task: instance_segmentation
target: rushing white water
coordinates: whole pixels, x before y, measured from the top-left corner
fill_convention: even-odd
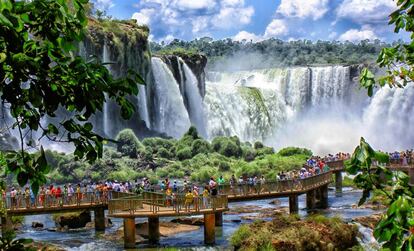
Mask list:
[[[414,136],[412,132],[414,119],[414,86],[409,86],[404,89],[391,89],[387,87],[377,91],[372,99],[367,98],[365,90],[359,90],[358,85],[351,79],[349,66],[326,66],[324,67],[300,67],[280,69],[272,69],[209,74],[211,81],[207,82],[205,102],[207,110],[207,126],[209,139],[219,135],[236,135],[246,141],[262,140],[269,144],[279,148],[293,145],[311,148],[315,153],[324,154],[339,151],[351,151],[358,143],[360,137],[364,136],[377,148],[388,150],[411,148],[414,142]]]
[[[156,103],[156,129],[161,132],[163,132],[172,137],[180,137],[187,131],[191,124],[189,116],[184,104],[183,98],[181,95],[178,84],[168,66],[159,58],[152,58],[152,68],[155,80],[155,87],[156,91],[155,95]]]
[[[182,78],[185,74],[185,82],[184,86],[185,92],[188,102],[188,111],[191,122],[195,125],[199,133],[204,137],[208,136],[205,129],[205,110],[204,103],[197,85],[198,81],[194,74],[184,61],[180,57],[179,61],[179,65],[182,64],[183,74],[180,72]]]
[[[140,118],[144,120],[148,128],[151,128],[151,126],[148,109],[147,100],[147,96],[146,87],[143,85],[139,85],[138,103],[138,107],[140,116]]]
[[[106,95],[105,97],[106,101],[104,105],[102,114],[103,118],[103,131],[105,135],[105,136],[110,137],[111,135],[111,127],[110,108],[110,102],[108,97]],[[108,49],[108,47],[105,40],[105,43],[103,48],[102,61],[105,63],[109,63],[110,61]],[[109,71],[111,71],[111,68],[109,64],[106,65],[106,66]]]

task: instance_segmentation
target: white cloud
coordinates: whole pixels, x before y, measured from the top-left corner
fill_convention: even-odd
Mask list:
[[[241,8],[227,7],[229,8],[222,8],[218,14],[213,18],[212,23],[215,27],[220,28],[225,28],[223,29],[229,28],[240,25],[244,25],[250,23],[252,17],[254,13],[254,11],[253,7]]]
[[[256,34],[245,31],[241,31],[233,37],[233,40],[237,41],[241,41],[245,40],[249,42],[251,41],[255,42],[263,40],[264,39],[260,36],[256,35]]]
[[[143,9],[139,12],[135,13],[132,15],[132,19],[138,20],[137,21],[137,23],[141,25],[146,25],[150,24],[151,20],[151,16],[154,14],[155,10],[153,9]]]
[[[329,0],[282,0],[276,12],[277,13],[289,18],[311,18],[315,20],[322,18],[328,10],[328,6]]]
[[[353,21],[361,24],[365,24],[386,23],[388,19],[388,15],[396,8],[396,4],[391,0],[344,0],[338,7],[336,11],[338,18],[347,18]]]
[[[286,35],[288,31],[287,26],[285,21],[280,19],[273,19],[266,28],[265,32],[264,37],[268,38],[270,37],[274,37]]]
[[[215,6],[216,2],[213,0],[176,0],[176,5],[179,9],[186,10],[192,10],[207,9],[212,8]]]
[[[211,33],[213,31],[240,28],[250,23],[255,11],[253,7],[246,4],[244,0],[141,0],[133,6],[139,9],[131,18],[138,19],[138,23],[149,25],[153,34],[155,39],[159,40],[168,35],[174,35],[175,37],[186,38],[195,37]]]
[[[378,37],[370,27],[365,26],[360,29],[362,30],[355,29],[351,29],[340,35],[338,39],[341,41],[345,41],[356,42],[367,39],[372,40],[378,39]]]
[[[115,5],[112,0],[96,0],[92,3],[94,3],[94,7],[97,9],[102,10],[107,10],[115,6]]]

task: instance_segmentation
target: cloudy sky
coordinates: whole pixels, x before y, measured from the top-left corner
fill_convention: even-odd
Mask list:
[[[118,19],[137,19],[139,24],[147,24],[151,29],[151,39],[157,41],[170,41],[174,38],[189,40],[205,36],[220,39],[229,37],[238,40],[247,39],[259,40],[274,37],[286,40],[297,39],[355,41],[363,39],[379,39],[390,42],[401,38],[405,40],[409,38],[407,34],[394,34],[392,27],[387,25],[389,15],[395,8],[394,0],[94,0],[96,8],[106,10],[108,14]]]

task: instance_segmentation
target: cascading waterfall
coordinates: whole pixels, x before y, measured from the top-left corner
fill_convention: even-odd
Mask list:
[[[182,84],[184,91],[188,101],[188,110],[190,121],[194,124],[198,131],[203,137],[208,137],[205,128],[205,110],[204,103],[197,85],[198,82],[196,77],[186,63],[179,57],[179,65],[183,64],[182,65],[182,70],[180,66],[181,79],[184,84]],[[183,80],[183,76],[185,76],[185,83]]]
[[[207,92],[204,100],[207,111],[207,131],[210,139],[219,135],[236,135],[245,141],[262,140],[277,148],[293,145],[310,148],[320,155],[337,151],[351,151],[358,143],[359,137],[364,136],[377,148],[388,150],[411,148],[414,141],[411,131],[414,123],[414,87],[409,86],[404,89],[396,89],[384,88],[377,91],[372,99],[367,98],[364,90],[359,90],[357,84],[351,79],[350,66],[326,66],[324,67],[299,67],[280,69],[272,69],[245,71],[228,73],[209,73],[210,78],[206,85]]]
[[[151,61],[155,82],[155,87],[156,91],[155,95],[156,103],[156,123],[155,127],[157,131],[163,132],[172,137],[180,137],[187,131],[191,124],[189,116],[184,104],[184,100],[180,93],[179,86],[168,66],[159,58],[154,57]]]
[[[106,101],[104,105],[102,113],[103,119],[103,131],[105,135],[105,136],[110,137],[111,135],[111,127],[110,108],[110,104],[109,99],[106,95],[105,97]],[[109,63],[110,61],[108,49],[108,44],[107,46],[106,40],[103,47],[102,61],[105,63]],[[111,71],[111,68],[109,64],[106,65],[106,66],[109,71]]]

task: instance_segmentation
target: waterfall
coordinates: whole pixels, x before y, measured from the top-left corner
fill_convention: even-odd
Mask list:
[[[187,131],[191,124],[189,116],[184,104],[184,101],[179,89],[179,86],[168,66],[159,58],[152,58],[152,68],[155,81],[155,94],[156,108],[155,106],[156,123],[155,128],[159,131],[173,137],[180,137]]]
[[[140,118],[144,120],[147,127],[147,128],[151,128],[150,120],[148,110],[147,100],[147,96],[146,87],[143,85],[139,85],[138,104],[138,106]]]
[[[197,85],[198,82],[196,77],[186,63],[180,58],[178,63],[182,81],[180,81],[184,83],[184,92],[186,97],[188,101],[188,111],[190,120],[196,127],[199,133],[204,137],[208,136],[205,129],[205,110],[204,103]],[[183,75],[185,75],[185,82],[183,79]],[[182,63],[182,67],[180,66]]]
[[[103,131],[106,137],[111,137],[111,119],[115,119],[114,118],[110,118],[110,104],[108,96],[105,94],[105,101],[102,113],[103,119]],[[102,62],[105,63],[109,63],[110,61],[109,53],[108,51],[108,47],[106,41],[105,42],[103,47]],[[111,71],[111,68],[109,64],[106,65],[106,66],[109,71]]]

